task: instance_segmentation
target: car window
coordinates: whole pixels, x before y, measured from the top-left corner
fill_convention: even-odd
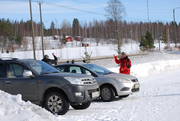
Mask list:
[[[94,64],[84,64],[85,67],[92,71],[98,73],[96,74],[104,75],[112,73],[112,72],[105,68]]]
[[[6,72],[5,65],[2,63],[0,63],[0,78],[4,78],[6,76]]]
[[[61,72],[65,72],[65,68],[67,67],[64,66],[57,66],[56,68]]]
[[[36,60],[29,60],[25,62],[26,64],[30,66],[30,68],[34,70],[34,71],[40,75],[43,74],[58,73],[59,73],[59,70],[48,64],[42,61]]]
[[[70,66],[69,68],[69,72],[72,73],[77,73],[82,74],[81,69],[80,67],[76,66]]]
[[[25,77],[23,75],[24,71],[27,71],[28,69],[21,65],[19,64],[14,64],[16,63],[12,64],[9,64],[9,69],[7,74],[8,78],[20,78]]]
[[[81,69],[83,74],[89,75],[93,75],[92,74],[89,70],[82,68]]]

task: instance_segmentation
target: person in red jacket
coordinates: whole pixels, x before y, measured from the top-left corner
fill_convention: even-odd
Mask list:
[[[131,62],[131,61],[128,57],[124,51],[123,53],[122,51],[121,56],[119,60],[118,56],[114,56],[115,62],[120,65],[119,73],[128,74],[130,74]]]

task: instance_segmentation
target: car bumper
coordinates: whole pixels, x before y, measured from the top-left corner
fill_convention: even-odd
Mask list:
[[[121,83],[118,88],[118,93],[117,91],[118,95],[118,96],[122,96],[131,94],[135,92],[138,92],[140,90],[140,86],[138,82],[132,82],[128,83]]]
[[[77,104],[90,101],[97,99],[100,95],[99,86],[97,85],[85,86],[81,86],[73,85],[70,91],[72,93],[68,93],[72,95],[70,97],[69,95],[70,102],[73,103]]]
[[[135,82],[134,81],[133,86],[131,90],[133,92],[138,92],[140,90],[140,86],[139,82]]]

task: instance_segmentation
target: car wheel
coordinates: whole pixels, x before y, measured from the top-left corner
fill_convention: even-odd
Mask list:
[[[86,109],[90,106],[91,102],[86,102],[81,104],[75,105],[71,104],[72,107],[77,110],[81,110]]]
[[[63,115],[69,110],[69,103],[66,97],[61,93],[56,92],[52,92],[46,95],[45,104],[45,108],[54,114]]]
[[[102,100],[102,101],[107,102],[111,101],[115,98],[115,94],[113,90],[110,86],[103,86],[100,90],[100,96]]]

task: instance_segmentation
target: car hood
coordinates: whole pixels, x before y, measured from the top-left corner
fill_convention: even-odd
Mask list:
[[[116,73],[113,73],[105,75],[104,76],[116,79],[120,80],[118,79],[123,79],[128,80],[137,79],[137,78],[131,75],[123,74]]]

